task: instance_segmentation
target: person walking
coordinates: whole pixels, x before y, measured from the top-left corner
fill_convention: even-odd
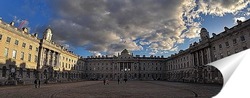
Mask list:
[[[107,78],[106,83],[108,86],[109,84],[109,80]]]
[[[119,77],[118,80],[118,86],[120,82],[120,81]]]
[[[40,88],[40,83],[41,83],[39,78],[38,81],[38,88]]]
[[[37,88],[37,81],[38,83],[37,79],[35,79],[34,84],[35,84],[35,88]]]
[[[106,79],[103,80],[104,86],[106,83]]]

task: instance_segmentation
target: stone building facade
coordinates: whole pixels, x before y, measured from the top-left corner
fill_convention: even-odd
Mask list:
[[[200,37],[200,41],[192,44],[191,43],[189,48],[185,50],[181,50],[178,54],[172,55],[166,59],[165,74],[166,75],[165,79],[169,81],[195,82],[206,83],[223,83],[222,75],[220,73],[216,68],[209,66],[207,67],[203,65],[205,65],[209,63],[223,58],[244,50],[248,49],[250,46],[250,20],[248,20],[244,22],[240,21],[236,21],[239,23],[237,25],[231,28],[224,27],[225,31],[222,32],[216,35],[214,32],[210,38],[209,33],[205,28],[201,28]]]
[[[15,27],[13,21],[9,24],[4,22],[0,19],[0,84],[5,84],[9,81],[21,80],[33,83],[34,78],[38,78],[45,81],[50,80],[60,80],[79,79],[83,78],[83,64],[79,56],[70,51],[66,49],[61,45],[57,44],[52,41],[52,30],[49,28],[45,30],[43,38],[39,39],[37,34],[30,34],[27,28],[20,29]]]
[[[145,57],[147,56],[134,55],[125,49],[121,53],[116,56],[111,57],[105,56],[99,56],[83,58],[66,49],[62,45],[54,43],[52,39],[53,33],[51,29],[47,28],[44,32],[43,38],[39,39],[37,34],[30,34],[27,28],[20,29],[15,27],[13,21],[9,24],[0,20],[0,84],[4,84],[10,80],[16,80],[21,79],[25,81],[32,81],[37,78],[46,81],[65,81],[77,79],[100,80],[106,79],[115,80],[119,79],[140,80],[161,80],[185,82],[214,83],[222,83],[223,81],[220,72],[216,69],[210,66],[203,66],[209,63],[223,58],[244,50],[250,48],[250,20],[243,21],[238,21],[237,25],[231,28],[224,27],[225,31],[215,35],[214,32],[210,38],[209,32],[204,28],[201,29],[200,34],[200,41],[189,45],[188,49],[179,51],[179,53],[174,54],[166,58],[162,56],[155,56]]]
[[[165,58],[162,57],[164,56],[158,57],[154,56],[156,57],[150,56],[152,57],[146,57],[145,55],[141,57],[138,55],[134,56],[134,55],[129,53],[128,50],[124,49],[118,56],[109,57],[105,56],[92,57],[84,58],[86,79],[91,80],[101,80],[105,79],[114,80],[120,79],[137,80],[162,80],[163,78],[163,74],[162,76],[163,71],[163,67],[165,64]]]

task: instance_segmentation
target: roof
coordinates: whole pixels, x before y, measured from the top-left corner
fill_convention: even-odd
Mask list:
[[[125,49],[120,53],[123,54],[129,54],[128,50],[126,49]]]

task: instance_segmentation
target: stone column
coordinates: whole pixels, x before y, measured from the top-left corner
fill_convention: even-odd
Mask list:
[[[50,62],[50,50],[47,50],[46,61],[46,65],[48,65],[49,67],[50,63],[49,60]]]
[[[55,61],[55,52],[53,50],[51,53],[51,66],[54,67]]]
[[[197,65],[198,67],[200,63],[199,60],[199,54],[200,53],[196,52],[196,62],[195,62]]]
[[[202,50],[204,49],[200,50],[201,54],[201,59],[200,57],[201,60],[201,62],[200,66],[204,65],[204,50]]]
[[[208,62],[209,64],[212,60],[211,59],[211,55],[210,48],[207,48],[207,56]]]
[[[60,61],[59,63],[60,58],[60,54],[58,53],[57,52],[56,59],[56,66],[59,67],[60,65]]]
[[[38,58],[37,69],[41,69],[43,65],[43,57],[44,49],[42,47],[40,51],[39,50]]]

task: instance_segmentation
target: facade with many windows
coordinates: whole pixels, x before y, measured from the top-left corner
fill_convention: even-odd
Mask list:
[[[221,73],[215,68],[210,66],[204,66],[204,65],[231,55],[247,49],[250,47],[250,20],[248,20],[244,22],[237,20],[238,24],[231,28],[224,27],[225,31],[222,32],[218,34],[213,33],[211,38],[209,35],[209,32],[204,28],[201,29],[200,36],[201,40],[197,43],[197,42],[190,44],[189,48],[185,50],[181,50],[178,54],[173,55],[167,58],[166,63],[167,61],[165,68],[166,70],[165,75],[166,75],[165,79],[169,81],[197,82],[206,83],[222,83],[223,81]]]
[[[29,78],[34,76],[33,72],[36,68],[38,60],[39,44],[40,40],[37,38],[36,34],[33,35],[29,34],[27,28],[24,28],[21,30],[14,27],[14,23],[12,22],[9,24],[5,23],[0,20],[0,70],[0,79],[3,80],[9,79],[11,75],[26,79],[30,79]]]
[[[117,56],[110,57],[106,56],[87,57],[82,60],[85,62],[85,75],[86,79],[93,80],[101,80],[105,79],[114,80],[120,79],[137,80],[162,80],[163,78],[163,74],[162,76],[163,71],[163,67],[165,64],[165,58],[162,57],[164,56],[159,57],[153,56],[149,57],[143,56],[142,57],[138,55],[134,56],[134,55],[129,53],[128,50],[125,49]]]
[[[79,59],[80,57],[72,52],[66,49],[61,45],[57,44],[52,41],[52,32],[50,28],[45,30],[43,38],[39,39],[37,34],[30,34],[27,28],[20,29],[15,27],[13,21],[9,24],[4,22],[0,19],[0,78],[1,84],[5,84],[9,80],[14,80],[21,79],[25,81],[33,80],[36,78],[38,78],[45,81],[50,80],[54,80],[58,79],[61,80],[78,79],[83,78],[82,68],[83,64]]]
[[[237,25],[231,28],[224,27],[225,31],[215,35],[214,32],[210,38],[209,32],[204,28],[201,29],[200,34],[200,41],[189,45],[188,49],[179,51],[179,53],[174,54],[166,58],[162,56],[151,56],[149,57],[131,54],[128,50],[124,49],[121,53],[116,56],[111,57],[105,56],[99,56],[83,58],[66,49],[62,45],[54,43],[52,39],[53,34],[51,29],[47,28],[44,32],[43,38],[39,39],[37,34],[30,34],[27,28],[17,29],[19,28],[14,27],[14,21],[8,24],[0,20],[0,83],[4,83],[9,80],[16,80],[19,78],[26,81],[33,80],[36,78],[46,81],[58,81],[79,79],[98,80],[106,79],[115,80],[119,79],[140,80],[163,80],[172,81],[189,82],[212,83],[223,83],[222,76],[216,68],[209,66],[203,66],[209,63],[223,58],[247,49],[250,47],[250,20],[244,21],[246,22],[238,21]]]

